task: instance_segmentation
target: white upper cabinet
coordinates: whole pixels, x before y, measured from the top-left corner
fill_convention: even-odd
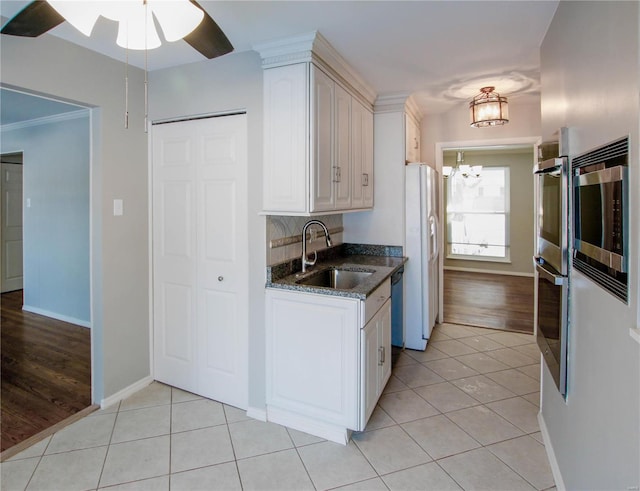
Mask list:
[[[336,84],[335,87],[335,102],[334,137],[335,146],[334,176],[335,188],[335,208],[346,210],[350,209],[352,204],[351,195],[351,182],[353,178],[352,159],[352,139],[351,128],[352,106],[352,97],[346,90]]]
[[[372,104],[376,96],[361,79],[351,71],[337,52],[317,33],[294,40],[290,46],[285,42],[268,43],[255,48],[263,57],[264,77],[264,181],[263,211],[268,214],[291,215],[307,215],[335,213],[371,208],[373,204],[373,122]]]
[[[352,104],[351,133],[352,147],[352,158],[351,200],[353,208],[373,208],[373,114],[369,111],[358,101],[354,100]]]
[[[407,163],[416,162],[421,162],[420,143],[420,128],[419,124],[408,112],[405,116],[405,133],[406,141],[405,146]]]
[[[308,160],[308,139],[309,125],[306,99],[307,95],[307,67],[302,63],[264,72],[264,108],[265,112],[264,133],[264,160],[265,164],[277,161],[277,165],[265,165],[263,176],[264,210],[276,210],[280,209],[303,213],[307,211],[309,190],[309,171],[307,165],[300,165]]]

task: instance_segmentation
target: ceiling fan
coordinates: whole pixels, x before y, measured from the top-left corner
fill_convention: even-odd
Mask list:
[[[195,0],[155,0],[95,1],[35,0],[30,3],[3,26],[0,33],[9,35],[27,37],[37,37],[49,31],[66,20],[86,35],[89,36],[98,17],[102,16],[119,22],[118,45],[131,49],[151,49],[161,45],[155,26],[154,19],[160,26],[167,41],[182,39],[207,58],[211,59],[232,52],[234,48],[224,33],[216,23]],[[180,26],[176,22],[183,12],[185,24]],[[117,8],[126,6],[126,11]]]

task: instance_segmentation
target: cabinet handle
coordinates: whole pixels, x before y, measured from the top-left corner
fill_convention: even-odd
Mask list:
[[[379,354],[379,360],[378,364],[379,366],[383,366],[385,361],[385,347],[380,347],[378,348]]]
[[[340,167],[338,166],[333,166],[333,182],[340,182]]]
[[[222,276],[218,276],[217,280],[220,282],[222,282],[224,279],[224,277]]]
[[[364,187],[369,186],[369,177],[368,173],[363,173],[362,176],[362,186]]]

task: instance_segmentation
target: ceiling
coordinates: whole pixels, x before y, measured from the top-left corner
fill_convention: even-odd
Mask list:
[[[263,42],[318,30],[378,94],[412,94],[424,115],[442,113],[465,100],[470,100],[483,86],[492,85],[503,95],[514,97],[537,97],[539,89],[539,48],[558,4],[557,0],[458,1],[448,0],[380,1],[269,1],[221,1],[199,0],[200,4],[225,32],[237,52],[246,51]],[[117,23],[100,17],[89,39],[65,22],[49,33],[121,61],[125,61],[125,50],[116,45]],[[183,41],[177,41],[148,52],[148,69],[154,70],[207,60]],[[29,2],[22,0],[0,1],[0,14],[8,20]],[[129,63],[144,68],[144,55],[140,52],[130,52]]]

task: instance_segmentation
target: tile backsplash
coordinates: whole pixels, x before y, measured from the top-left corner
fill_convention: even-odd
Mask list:
[[[330,231],[337,228],[342,229],[343,221],[341,214],[325,215],[314,217],[288,216],[267,216],[266,250],[267,254],[267,265],[270,266],[302,256],[302,242],[298,240],[301,236],[302,229],[306,222],[312,219],[316,219],[322,221]],[[308,241],[306,250],[310,253],[315,250],[327,249],[323,231],[317,226],[311,226],[310,231],[315,234],[315,239]],[[343,244],[343,232],[331,233],[332,246]],[[278,239],[286,239],[291,237],[297,241],[287,244],[287,240],[283,241],[286,245],[278,245]]]

